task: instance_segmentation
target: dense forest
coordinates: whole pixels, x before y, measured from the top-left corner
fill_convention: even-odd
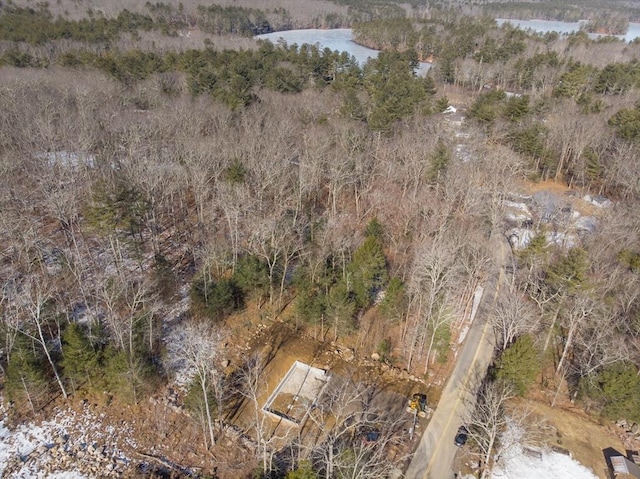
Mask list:
[[[294,333],[337,347],[346,345],[367,358],[374,351],[385,364],[428,381],[434,365],[450,361],[454,335],[478,284],[505,269],[509,285],[490,313],[498,350],[488,381],[509,385],[518,396],[534,388],[577,400],[589,413],[611,420],[640,421],[640,246],[638,208],[640,197],[640,45],[605,37],[594,41],[583,32],[566,36],[527,33],[487,16],[465,16],[463,3],[448,5],[347,0],[321,6],[322,15],[304,19],[287,4],[261,9],[232,2],[214,5],[151,4],[106,15],[87,8],[84,18],[68,18],[47,6],[0,5],[0,119],[1,357],[3,393],[14,419],[37,416],[54,402],[107,395],[114,404],[139,404],[173,381],[185,363],[192,374],[183,399],[206,450],[214,451],[238,402],[257,398],[259,356],[242,352],[233,366],[219,366],[238,340],[233,325],[256,313],[263,323],[280,321]],[[285,445],[292,460],[273,460],[285,447],[272,441],[258,419],[245,431],[254,443],[247,477],[386,477],[395,461],[364,447],[337,422],[324,441],[305,450],[294,441]],[[581,197],[605,195],[615,205],[592,214],[596,226],[575,234],[569,246],[549,239],[574,232],[564,205],[521,223],[508,216],[524,185],[566,184]],[[229,38],[309,26],[353,28],[356,41],[383,50],[378,57],[361,66],[349,54],[311,46],[252,42],[249,48],[228,49]],[[530,230],[530,242],[509,252],[508,269],[495,254],[515,225]],[[560,4],[511,4],[500,12],[545,11],[545,17],[571,19]],[[619,9],[619,17],[595,18],[599,3],[583,5],[578,17],[601,25],[614,18],[635,19],[636,11]],[[397,419],[376,417],[376,427],[390,441],[401,427]],[[198,48],[175,43],[192,30],[204,35]],[[444,113],[451,104],[466,112],[462,128]],[[415,75],[418,59],[434,61],[426,78]],[[482,11],[494,15],[500,4],[487,4]]]

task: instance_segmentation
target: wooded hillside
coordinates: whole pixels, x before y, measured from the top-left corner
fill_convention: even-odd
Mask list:
[[[252,395],[252,357],[232,368],[220,367],[222,344],[234,343],[227,325],[250,309],[266,319],[283,321],[298,334],[309,334],[333,346],[347,344],[361,357],[376,352],[383,362],[428,381],[435,364],[445,363],[477,286],[504,269],[510,285],[491,313],[499,351],[491,377],[523,395],[534,386],[554,397],[578,398],[587,410],[609,419],[640,420],[640,242],[639,233],[640,45],[607,38],[591,41],[583,32],[565,37],[529,34],[485,17],[473,18],[436,8],[420,17],[393,3],[320,4],[325,16],[304,22],[284,7],[146,5],[146,11],[63,20],[41,5],[34,9],[3,4],[0,11],[0,106],[1,363],[5,396],[16,416],[37,414],[53,401],[106,393],[117,403],[139,403],[170,382],[186,364],[191,372],[184,403],[201,427],[204,447],[214,450],[232,405]],[[281,45],[245,40],[246,49],[220,48],[253,33],[300,26],[341,26],[353,24],[357,41],[384,49],[378,58],[360,66],[348,54],[306,45]],[[571,195],[519,218],[511,214],[525,193],[548,181],[565,186]],[[257,463],[264,477],[305,477],[263,459],[277,450],[255,427]],[[496,243],[506,242],[515,229],[528,231],[529,241],[510,250],[508,265],[496,258]],[[317,452],[303,468],[328,478],[336,465]],[[389,460],[376,456],[380,475],[369,464],[360,477],[385,477]],[[413,74],[419,58],[435,61],[426,78]],[[204,35],[202,45],[180,45],[189,30]],[[451,105],[465,113],[464,124],[445,111]],[[353,444],[338,438],[333,446],[353,451]],[[576,227],[576,214],[589,218],[588,226]]]

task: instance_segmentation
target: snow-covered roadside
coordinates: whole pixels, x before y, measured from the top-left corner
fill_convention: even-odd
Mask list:
[[[514,446],[507,455],[500,458],[493,471],[492,479],[538,479],[543,478],[566,479],[598,479],[596,475],[590,470],[570,457],[560,453],[549,450],[540,450],[540,456],[526,453],[521,446]]]
[[[5,419],[0,420],[0,476],[13,478],[68,479],[87,479],[91,477],[121,477],[122,473],[130,461],[119,447],[121,443],[135,448],[127,427],[119,427],[117,432],[114,427],[103,424],[101,418],[91,413],[88,408],[84,408],[79,414],[70,409],[58,411],[52,419],[38,424],[32,423],[25,423],[12,430],[7,427]]]
[[[511,422],[503,434],[500,440],[508,446],[502,451],[492,472],[491,479],[539,479],[543,478],[564,479],[599,479],[593,472],[569,456],[545,447],[528,448],[523,445],[524,439],[524,430],[519,426]]]

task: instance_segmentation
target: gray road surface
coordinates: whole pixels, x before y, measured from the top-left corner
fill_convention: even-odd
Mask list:
[[[457,448],[454,443],[454,437],[465,416],[469,413],[473,403],[473,393],[476,389],[478,379],[483,377],[491,361],[494,348],[494,334],[487,320],[487,310],[492,307],[497,295],[497,288],[502,278],[502,269],[500,274],[491,279],[485,287],[483,297],[475,318],[468,332],[463,346],[459,353],[453,372],[446,385],[436,409],[420,441],[405,475],[405,479],[452,479],[454,475],[452,465]],[[496,249],[496,264],[503,264],[503,259],[507,253],[505,244]]]

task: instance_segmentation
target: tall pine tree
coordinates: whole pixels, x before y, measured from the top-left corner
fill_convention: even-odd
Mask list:
[[[85,385],[91,388],[95,386],[94,382],[100,366],[100,352],[94,349],[81,326],[76,323],[70,323],[65,330],[63,334],[63,356],[61,364],[63,369],[63,373],[66,378],[71,381],[74,390]]]

